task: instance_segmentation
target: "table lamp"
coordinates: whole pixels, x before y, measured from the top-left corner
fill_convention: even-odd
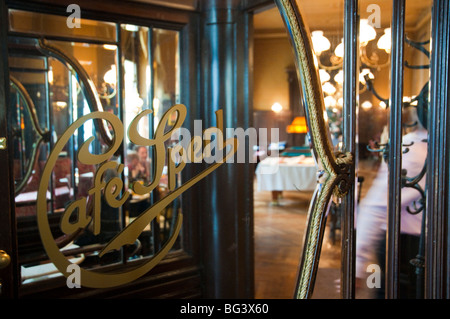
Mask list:
[[[308,131],[307,123],[306,122],[306,118],[303,116],[299,117],[295,117],[291,124],[287,126],[286,131],[290,134],[294,133],[299,134],[306,134]],[[304,144],[306,145],[306,138]]]
[[[293,121],[290,125],[287,126],[287,133],[307,133],[308,131],[308,129],[306,123],[306,119],[303,115],[302,117],[295,117]]]

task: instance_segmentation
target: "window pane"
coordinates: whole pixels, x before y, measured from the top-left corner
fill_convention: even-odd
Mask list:
[[[95,138],[89,145],[89,154],[103,154],[109,148],[104,136],[113,136],[117,133],[112,127],[91,119],[84,122],[69,138],[66,130],[76,121],[98,109],[113,113],[120,117],[116,90],[117,78],[117,49],[100,45],[81,42],[47,41],[48,45],[60,51],[67,58],[45,56],[42,52],[32,50],[35,42],[17,37],[11,43],[11,67],[10,72],[12,76],[10,116],[9,121],[14,130],[14,168],[16,184],[16,214],[18,225],[19,260],[21,267],[21,276],[24,284],[53,276],[57,276],[59,272],[49,260],[42,246],[37,223],[37,191],[50,155],[57,152],[48,183],[47,194],[47,216],[54,240],[60,248],[67,251],[67,257],[85,269],[112,264],[122,261],[129,251],[134,251],[136,244],[119,251],[113,251],[99,258],[99,252],[123,227],[122,207],[117,208],[110,204],[103,195],[93,193],[95,172],[101,167],[101,163],[92,164],[78,157],[82,144],[91,137]],[[73,203],[83,203],[77,207],[79,215],[82,208],[92,220],[89,224],[79,230],[68,232],[62,225],[64,216],[77,217],[67,213]],[[103,174],[103,182],[107,184],[113,177],[124,178],[117,170],[109,169]],[[94,218],[90,204],[97,194],[101,207],[98,218]],[[84,88],[91,82],[92,93],[98,97],[99,105],[87,96]],[[61,148],[56,148],[57,144],[65,135],[68,139]],[[109,161],[121,162],[120,156],[112,156]],[[82,69],[74,68],[74,60]]]
[[[154,115],[154,129],[156,130],[163,116],[171,107],[179,102],[179,33],[175,31],[160,29],[154,29],[152,36],[153,58],[154,82],[153,88],[154,90],[153,107]],[[159,220],[160,228],[162,231],[159,237],[160,239],[158,245],[163,244],[169,237],[174,227],[178,212],[181,210],[181,198],[179,197],[161,213]],[[160,198],[166,196],[169,190],[168,169],[168,164],[166,160],[160,182],[158,187],[159,191],[157,195]],[[169,131],[175,123],[176,118],[170,117],[166,123],[160,123],[165,126],[165,132]],[[172,135],[171,139],[166,141],[166,147],[173,146],[179,142],[176,133]],[[175,188],[181,186],[181,176],[177,173],[175,185]]]
[[[128,24],[126,25],[121,25],[121,34],[123,62],[122,69],[124,73],[124,114],[126,127],[129,127],[132,122],[141,111],[149,109],[150,105],[150,88],[151,84],[149,56],[149,28],[143,27]],[[126,213],[126,223],[129,224],[151,206],[152,200],[151,191],[140,194],[134,191],[134,183],[139,183],[143,185],[149,185],[152,180],[151,162],[149,153],[151,148],[141,145],[137,145],[131,142],[128,136],[126,138],[126,158],[125,160],[127,172],[126,176],[127,180],[126,184],[128,189],[131,194],[131,198]],[[157,226],[153,220],[146,227],[139,237],[141,249],[134,254],[131,258],[138,258],[144,256],[150,256],[155,253],[154,240],[154,234]],[[141,137],[147,138],[151,138],[151,114],[139,120],[138,131]]]
[[[13,77],[11,88],[11,109],[9,122],[14,131],[14,169],[16,184],[16,215],[18,223],[19,256],[23,283],[27,283],[60,275],[46,254],[41,241],[37,220],[38,189],[49,162],[51,167],[47,191],[47,216],[53,237],[59,248],[67,253],[67,257],[85,270],[152,256],[158,253],[174,231],[181,200],[176,199],[147,225],[134,243],[109,252],[100,257],[102,249],[131,222],[152,207],[154,203],[167,194],[167,170],[166,155],[158,159],[163,168],[160,175],[153,166],[156,160],[154,147],[138,145],[128,137],[127,130],[132,122],[142,111],[153,110],[139,121],[138,130],[140,137],[154,139],[154,128],[165,111],[178,102],[179,89],[178,70],[178,32],[132,25],[81,19],[82,28],[67,28],[66,17],[14,10],[10,10],[10,30],[15,33],[10,39],[10,73]],[[122,140],[115,138],[118,133],[123,134],[123,146],[107,158],[97,161],[92,158],[106,153],[112,145],[119,145]],[[154,181],[155,188],[149,192],[136,191],[135,184],[147,186]],[[85,118],[98,115],[94,111],[103,111],[101,119]],[[120,26],[120,43],[116,43],[116,28]],[[173,249],[179,249],[181,241],[178,235]],[[46,40],[39,45],[33,34]],[[108,184],[110,193],[118,196],[107,196]],[[119,118],[121,127],[113,123]],[[68,131],[77,122],[77,129]],[[170,145],[173,141],[167,141],[166,148]],[[113,202],[121,200],[120,205]]]

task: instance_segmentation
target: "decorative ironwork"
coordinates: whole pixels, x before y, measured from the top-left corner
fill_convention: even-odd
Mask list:
[[[413,188],[420,193],[420,200],[414,201],[411,205],[406,207],[407,212],[411,214],[416,214],[423,213],[422,224],[422,230],[420,236],[420,241],[418,255],[409,262],[416,268],[417,282],[417,297],[422,298],[423,274],[425,262],[424,259],[425,214],[426,206],[426,190],[418,183],[424,178],[427,171],[427,157],[420,172],[415,176],[409,178],[407,170],[403,169],[401,177],[401,188]],[[429,81],[422,88],[420,94],[408,101],[403,101],[402,108],[415,107],[418,113],[420,124],[427,129],[427,112],[429,104],[428,98],[429,90]],[[425,54],[430,59],[430,52],[424,47],[430,43],[429,41],[418,42],[405,38],[405,42],[414,48]],[[367,145],[368,151],[382,153],[383,159],[388,162],[389,154],[389,144],[380,144],[376,143],[377,149],[374,149]],[[365,77],[367,89],[378,99],[384,102],[387,109],[389,106],[389,99],[382,98],[375,90],[371,79],[366,75]],[[428,69],[431,64],[423,65],[412,65],[405,61],[404,66],[411,69]],[[409,144],[402,144],[404,154],[410,151],[408,147],[413,145],[413,142]],[[404,127],[413,127],[419,125],[418,121],[410,124],[404,123]],[[422,141],[427,143],[427,140]]]
[[[42,129],[37,118],[36,109],[32,99],[25,88],[14,76],[10,75],[10,85],[17,91],[24,101],[31,118],[31,122],[35,131],[38,135],[37,140],[33,143],[32,150],[31,158],[28,163],[28,168],[27,166],[26,172],[23,178],[15,187],[15,193],[16,195],[20,193],[26,185],[30,178],[32,173],[33,168],[38,158],[39,154],[39,150],[42,143],[46,143],[50,141],[51,135],[50,131]]]

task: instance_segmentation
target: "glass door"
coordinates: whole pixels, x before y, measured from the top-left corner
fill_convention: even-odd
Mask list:
[[[169,178],[169,160],[151,146],[160,126],[164,132],[177,129],[179,113],[173,111],[172,106],[179,103],[180,87],[179,44],[180,31],[176,30],[90,19],[80,19],[81,28],[69,26],[67,17],[15,9],[8,9],[9,112],[7,120],[10,128],[10,157],[13,165],[15,218],[17,222],[17,284],[19,296],[32,295],[48,282],[66,282],[67,286],[102,288],[125,284],[145,274],[170,252],[174,255],[183,251],[183,232],[181,225],[182,200],[179,196],[143,220],[155,203],[163,199],[167,193],[182,182],[181,174],[172,174]],[[130,226],[140,224],[138,233],[121,241],[116,239]],[[162,153],[178,142],[176,136],[162,144]]]

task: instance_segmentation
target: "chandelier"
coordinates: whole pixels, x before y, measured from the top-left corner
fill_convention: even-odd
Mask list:
[[[331,43],[322,30],[316,30],[311,33],[311,37],[319,68],[319,73],[325,98],[325,105],[327,109],[334,113],[338,113],[343,104],[343,91],[342,93],[343,77],[344,45],[343,40],[332,49]],[[391,28],[384,29],[384,32],[377,41],[375,50],[371,44],[370,49],[368,44],[377,39],[377,32],[370,24],[367,19],[360,19],[359,38],[360,44],[359,46],[360,68],[359,81],[361,94],[368,88],[372,88],[370,81],[376,78],[374,72],[382,69],[390,64],[391,37]],[[361,107],[367,109],[372,107],[372,103],[368,100],[361,103]]]

